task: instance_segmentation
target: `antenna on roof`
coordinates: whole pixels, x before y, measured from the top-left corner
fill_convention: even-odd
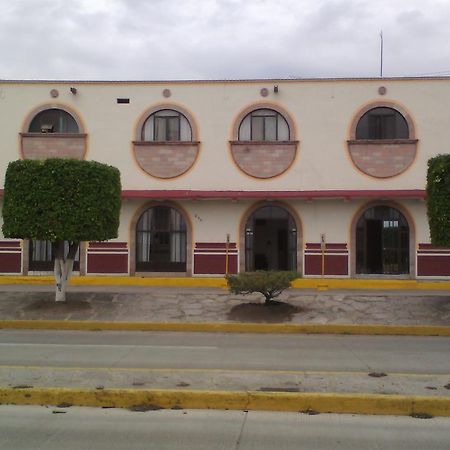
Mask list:
[[[380,31],[380,76],[382,79],[383,75],[383,33],[381,29]]]

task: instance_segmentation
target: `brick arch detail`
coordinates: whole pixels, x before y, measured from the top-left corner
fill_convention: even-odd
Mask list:
[[[232,125],[232,140],[230,142],[230,150],[233,161],[242,172],[251,177],[259,179],[270,179],[281,175],[287,171],[293,164],[297,156],[298,146],[296,126],[291,114],[280,105],[266,102],[267,103],[257,103],[250,105],[239,112]],[[270,109],[279,113],[287,122],[289,129],[289,141],[242,141],[238,140],[239,128],[244,118],[253,111],[260,109]]]
[[[393,177],[402,174],[412,165],[415,160],[417,152],[417,146],[416,131],[413,119],[404,107],[393,102],[385,101],[370,102],[362,108],[354,115],[350,124],[348,146],[349,155],[356,168],[363,173],[372,177],[381,179]],[[356,129],[360,119],[364,114],[373,109],[380,107],[384,107],[393,109],[402,115],[407,123],[409,135],[408,139],[368,139],[356,139]]]
[[[179,105],[171,103],[163,103],[153,106],[145,111],[138,120],[134,132],[135,139],[133,142],[133,155],[137,163],[142,170],[153,177],[163,179],[172,179],[181,176],[190,170],[194,165],[198,158],[200,151],[200,146],[198,128],[197,124],[192,113],[185,108]],[[184,115],[188,121],[191,128],[192,138],[190,141],[170,141],[166,142],[152,141],[142,141],[142,129],[146,120],[153,114],[161,109],[168,109],[176,111]]]

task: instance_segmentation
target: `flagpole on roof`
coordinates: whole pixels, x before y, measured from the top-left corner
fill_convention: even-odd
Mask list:
[[[382,79],[383,75],[383,33],[381,29],[380,34],[380,76]]]

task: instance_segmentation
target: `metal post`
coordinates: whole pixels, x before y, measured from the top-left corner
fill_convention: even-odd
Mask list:
[[[230,238],[230,234],[227,234],[226,237],[226,245],[225,250],[226,254],[225,265],[225,274],[228,275],[229,267],[229,248]]]

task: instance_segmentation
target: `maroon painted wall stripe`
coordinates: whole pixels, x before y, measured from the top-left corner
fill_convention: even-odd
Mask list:
[[[348,255],[325,255],[324,271],[324,275],[339,275],[344,276],[348,275]],[[322,265],[322,260],[321,255],[305,255],[305,275],[321,275]]]
[[[204,198],[213,199],[234,199],[243,198],[256,199],[303,198],[307,199],[320,198],[377,198],[381,197],[386,198],[418,198],[422,199],[426,197],[426,190],[412,189],[414,190],[325,190],[303,191],[222,191],[200,190],[122,190],[122,198],[174,199],[200,199]]]

